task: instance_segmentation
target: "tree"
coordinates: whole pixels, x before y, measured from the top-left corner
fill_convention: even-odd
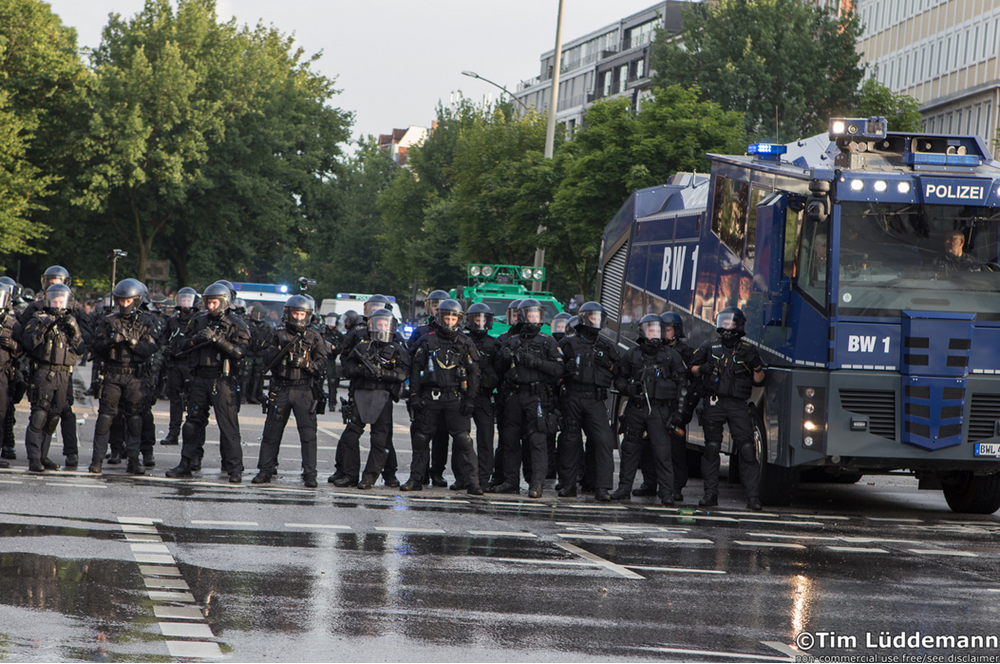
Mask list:
[[[594,292],[602,233],[605,226],[633,189],[664,184],[673,173],[685,171],[708,172],[707,152],[742,153],[746,146],[740,113],[723,111],[716,103],[699,101],[698,88],[687,90],[677,85],[665,89],[656,89],[652,98],[644,103],[640,111],[634,115],[627,99],[619,98],[597,103],[589,109],[582,128],[570,142],[564,144],[556,158],[562,173],[552,206],[553,222],[541,238],[547,249],[547,261],[573,278],[581,294]]]
[[[77,53],[75,31],[64,26],[47,4],[36,0],[0,0],[0,255],[37,253],[40,249],[31,242],[43,237],[51,229],[52,211],[64,202],[58,198],[65,189],[69,157],[78,128],[74,121],[79,117],[89,76]]]
[[[863,117],[882,116],[886,118],[889,132],[918,132],[922,130],[923,124],[923,119],[919,109],[919,102],[911,96],[903,94],[895,94],[886,86],[880,83],[874,75],[864,82],[859,93],[859,114]]]
[[[655,86],[665,87],[672,84],[699,85],[704,99],[717,103],[725,111],[741,111],[748,134],[785,142],[825,131],[830,117],[843,115],[857,106],[857,89],[864,72],[855,45],[861,29],[857,16],[850,10],[837,17],[833,10],[796,0],[721,0],[684,9],[683,28],[677,39],[672,39],[662,30],[657,34],[652,56]]]

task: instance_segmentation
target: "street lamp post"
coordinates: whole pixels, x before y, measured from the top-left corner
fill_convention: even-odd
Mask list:
[[[504,87],[496,83],[477,74],[476,72],[466,70],[460,73],[466,76],[484,81],[500,89],[521,105],[526,111],[530,110],[526,104],[520,99],[515,96]]]

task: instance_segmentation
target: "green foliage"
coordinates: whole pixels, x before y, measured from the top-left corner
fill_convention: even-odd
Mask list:
[[[882,116],[886,117],[888,130],[894,132],[918,132],[922,130],[923,121],[919,108],[919,102],[911,96],[903,94],[894,94],[889,88],[878,81],[874,75],[865,81],[859,92],[859,115],[863,117]]]
[[[765,139],[785,142],[825,131],[829,117],[842,115],[857,106],[857,89],[863,74],[855,44],[861,28],[857,16],[851,11],[838,19],[833,10],[794,0],[721,0],[712,3],[693,5],[683,13],[682,45],[660,30],[654,43],[652,58],[655,85],[663,87],[673,84],[700,85],[704,99],[717,103],[723,110],[742,112],[747,133]]]

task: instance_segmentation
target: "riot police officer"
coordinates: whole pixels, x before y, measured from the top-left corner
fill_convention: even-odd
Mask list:
[[[734,450],[738,452],[740,473],[748,508],[752,510],[762,510],[759,494],[760,465],[756,455],[752,424],[747,403],[754,386],[762,386],[765,378],[764,365],[756,348],[744,340],[746,319],[742,311],[735,307],[728,307],[718,314],[716,324],[718,339],[705,341],[694,354],[691,370],[693,375],[702,377],[702,397],[705,401],[701,417],[701,423],[705,438],[705,448],[702,459],[702,472],[704,483],[704,495],[698,504],[702,506],[714,506],[718,504],[720,456],[724,425],[728,424]]]
[[[389,436],[392,426],[392,403],[399,400],[403,384],[409,373],[409,356],[395,329],[396,321],[389,309],[377,309],[368,316],[366,333],[352,348],[350,353],[343,353],[341,361],[344,373],[351,381],[351,396],[347,426],[338,444],[341,461],[342,477],[331,476],[328,481],[339,487],[354,486],[364,490],[372,488],[379,474],[387,472],[384,467],[387,462]],[[360,468],[360,455],[359,440],[366,424],[371,425],[371,439],[369,455],[360,483],[357,479]]]
[[[433,329],[436,318],[437,309],[441,302],[449,299],[448,293],[439,289],[431,292],[425,299],[425,307],[427,314],[427,318],[425,324],[417,326],[407,343],[408,350],[412,353],[421,337]]]
[[[169,410],[170,416],[167,435],[159,444],[163,445],[178,445],[187,395],[190,386],[192,366],[196,358],[193,354],[178,355],[186,331],[197,310],[196,305],[198,294],[193,288],[185,287],[179,290],[176,297],[177,311],[168,319],[163,335],[163,348],[166,361],[167,379],[166,389],[169,402]]]
[[[5,420],[8,408],[12,408],[9,397],[9,392],[13,382],[12,377],[17,370],[16,364],[21,352],[20,347],[16,340],[21,336],[20,325],[10,311],[11,305],[11,288],[6,284],[0,284],[0,422]],[[6,459],[0,459],[0,468],[6,468],[10,465]]]
[[[541,498],[548,467],[546,433],[557,426],[553,407],[555,384],[563,373],[562,353],[552,337],[540,332],[544,319],[544,308],[536,299],[529,298],[521,301],[517,314],[518,333],[511,336],[498,354],[497,369],[503,371],[505,401],[503,407],[503,428],[500,441],[503,448],[504,482],[491,488],[493,493],[519,493],[519,473],[522,455],[520,445],[523,438],[531,457],[531,475],[529,483],[529,497]]]
[[[558,312],[552,319],[550,323],[551,335],[558,343],[566,336],[567,330],[567,325],[572,316],[566,312]]]
[[[470,433],[471,427],[470,419],[475,409],[475,399],[479,384],[479,356],[475,343],[461,332],[464,321],[464,313],[460,304],[452,299],[445,299],[436,308],[436,324],[420,338],[413,350],[410,379],[410,410],[412,414],[411,437],[413,454],[410,479],[400,487],[401,491],[416,491],[422,489],[429,462],[429,443],[436,432],[444,425],[453,442],[453,455],[457,484],[466,487],[470,495],[482,495],[479,473]]]
[[[317,440],[316,400],[312,384],[314,379],[326,369],[326,346],[319,333],[308,327],[313,311],[313,305],[302,295],[294,295],[287,300],[284,309],[285,328],[273,331],[263,350],[265,373],[271,372],[272,376],[267,400],[263,407],[266,415],[258,465],[259,473],[251,481],[256,484],[268,483],[276,472],[281,439],[290,414],[294,412],[301,446],[302,476],[306,487],[316,488]]]
[[[469,336],[475,344],[479,355],[480,380],[479,389],[476,395],[473,417],[476,427],[476,447],[478,463],[478,474],[481,488],[487,486],[494,467],[495,407],[495,392],[499,384],[499,378],[494,364],[501,345],[497,339],[488,334],[492,326],[494,315],[489,306],[483,303],[476,303],[469,306],[466,323]],[[457,490],[465,488],[456,482],[452,487]]]
[[[91,473],[100,473],[110,437],[112,424],[120,409],[125,421],[125,450],[128,461],[127,472],[139,475],[145,474],[139,462],[143,396],[141,378],[137,373],[156,350],[157,326],[151,316],[140,311],[143,294],[143,284],[132,278],[120,281],[113,290],[117,311],[101,320],[95,333],[93,354],[102,359],[104,376],[100,388],[100,402],[94,437],[92,461],[88,469]]]
[[[343,343],[343,335],[338,328],[338,316],[332,313],[325,316],[325,325],[322,334],[327,350],[327,360],[326,377],[329,402],[333,404],[337,404],[337,394],[339,386],[339,378],[337,362]]]
[[[508,400],[511,383],[502,381],[502,375],[507,368],[496,367],[500,383],[496,400],[496,414],[498,438],[498,445],[495,450],[493,475],[489,481],[490,490],[494,487],[505,483],[504,470],[503,422],[504,412],[503,404]],[[498,344],[501,350],[512,336],[516,336],[520,330],[517,317],[521,299],[508,301],[504,319],[509,328],[497,337]],[[525,453],[522,460],[525,465],[526,475],[531,462],[529,453]],[[499,358],[499,350],[494,359],[495,363]],[[516,476],[512,481],[519,482]]]
[[[580,306],[575,336],[565,338],[559,345],[565,365],[562,410],[566,428],[560,441],[559,458],[559,478],[563,488],[558,491],[561,497],[575,496],[577,483],[583,463],[583,431],[594,450],[595,484],[597,501],[609,501],[614,476],[613,436],[606,404],[608,389],[613,385],[614,368],[619,360],[619,355],[614,345],[598,334],[606,322],[606,312],[598,302],[588,302]]]
[[[663,323],[657,314],[648,314],[640,320],[638,345],[627,352],[620,363],[616,378],[616,386],[621,393],[629,397],[623,418],[624,434],[621,443],[621,456],[619,486],[611,495],[612,500],[630,500],[636,471],[639,465],[643,435],[648,434],[655,462],[655,481],[659,486],[659,495],[664,506],[674,505],[673,490],[674,485],[671,441],[668,430],[672,423],[671,418],[686,390],[686,368],[679,353],[663,343]]]
[[[218,283],[207,287],[202,296],[205,310],[195,315],[188,327],[180,352],[195,354],[189,397],[187,417],[182,428],[182,458],[178,466],[167,471],[166,475],[173,478],[191,477],[193,466],[200,461],[204,445],[204,435],[209,416],[209,409],[213,407],[220,434],[220,453],[231,483],[242,482],[243,465],[238,416],[238,391],[236,365],[246,354],[249,341],[249,331],[244,321],[229,311],[231,291],[222,284]]]
[[[250,329],[251,344],[250,375],[247,398],[248,403],[264,403],[266,399],[263,386],[263,348],[266,344],[273,329],[266,321],[266,311],[262,305],[257,305],[252,308],[247,322]]]
[[[0,459],[16,459],[14,431],[15,423],[15,405],[20,402],[26,392],[27,382],[23,368],[24,362],[13,359],[8,368],[8,389],[6,407],[6,416],[3,420],[2,445],[0,452]],[[10,293],[8,308],[16,324],[16,332],[11,339],[14,345],[21,351],[19,342],[23,328],[17,319],[21,288],[12,278],[3,275],[0,279],[0,287],[5,287]]]

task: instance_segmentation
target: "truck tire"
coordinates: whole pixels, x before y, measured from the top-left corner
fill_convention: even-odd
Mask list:
[[[976,475],[969,471],[961,471],[948,478],[943,478],[943,493],[950,508],[957,513],[982,514],[991,514],[1000,509],[1000,472],[988,475]]]
[[[791,504],[798,483],[799,473],[797,468],[790,468],[768,463],[768,446],[767,431],[763,418],[756,405],[750,404],[750,412],[754,435],[756,450],[760,467],[760,477],[759,496],[762,504],[766,506],[787,506]]]

